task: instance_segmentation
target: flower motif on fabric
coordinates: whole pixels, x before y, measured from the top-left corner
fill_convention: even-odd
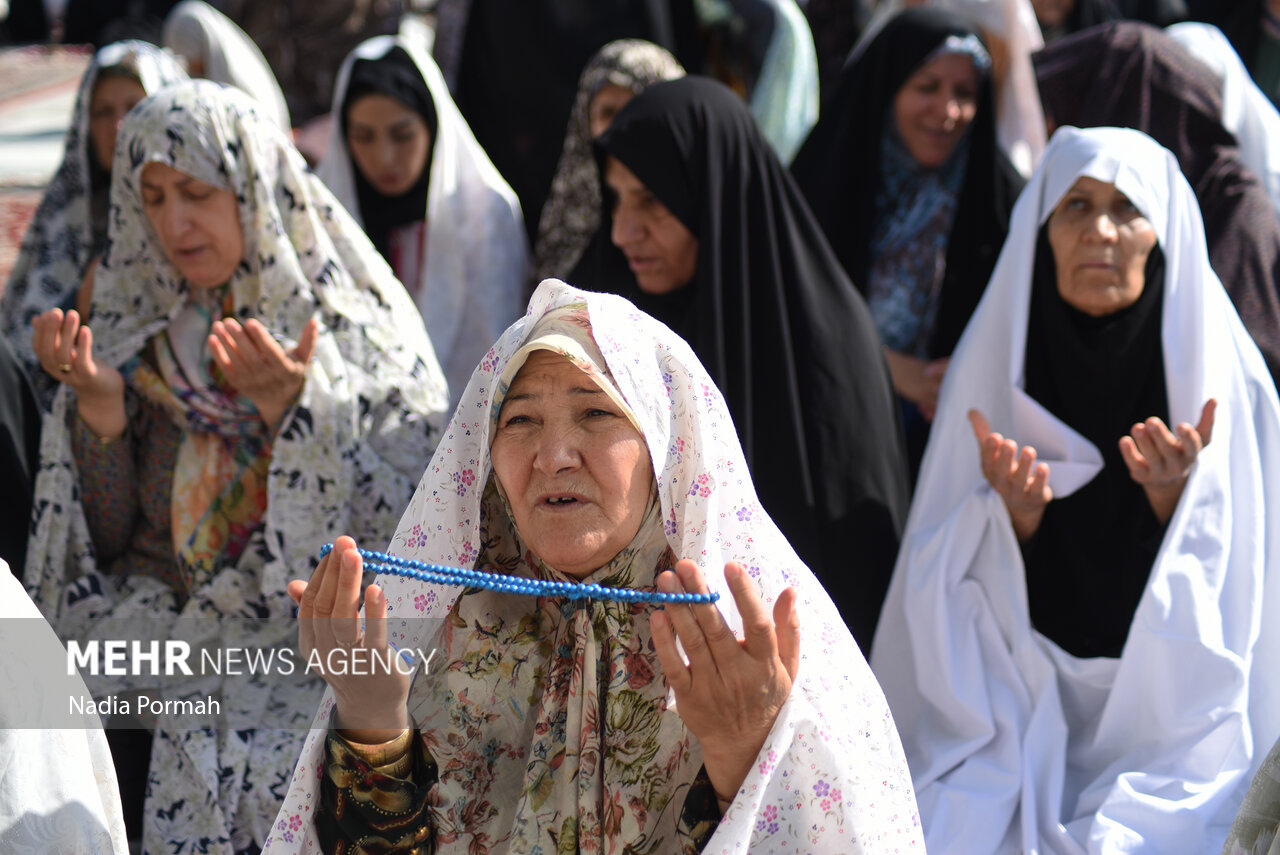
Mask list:
[[[464,567],[470,567],[475,561],[478,555],[478,551],[469,539],[463,542],[459,560]]]
[[[458,496],[465,496],[467,489],[474,485],[476,477],[473,469],[467,469],[453,473],[452,479],[456,486]]]
[[[779,829],[778,816],[778,810],[776,805],[767,805],[762,811],[756,825],[757,832],[763,832],[771,835],[777,833]]]
[[[711,490],[710,485],[710,479],[706,472],[697,476],[695,481],[691,485],[687,495],[691,497],[696,496],[706,497],[710,495]]]
[[[752,516],[752,512],[750,508],[744,506],[739,508],[736,513],[738,521],[745,522],[750,520]]]

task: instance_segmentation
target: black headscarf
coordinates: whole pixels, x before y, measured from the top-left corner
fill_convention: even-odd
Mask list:
[[[389,260],[390,238],[393,229],[423,219],[427,205],[430,171],[438,124],[434,103],[424,79],[409,54],[398,46],[392,48],[383,56],[376,59],[360,59],[353,64],[341,112],[343,139],[347,136],[348,112],[355,102],[366,95],[377,94],[388,96],[419,114],[423,118],[430,135],[430,145],[422,174],[414,186],[399,196],[386,196],[376,189],[365,177],[353,158],[352,167],[361,217],[366,233],[380,253]]]
[[[727,87],[706,78],[689,77],[648,87],[624,108],[596,144],[602,167],[607,156],[617,157],[699,240],[697,270],[692,284],[667,296],[642,294],[622,254],[611,244],[612,202],[606,198],[592,266],[583,265],[583,286],[620,293],[673,328],[690,343],[725,395],[764,507],[828,590],[864,650],[870,644],[899,542],[908,503],[895,400],[874,324],[862,298],[847,279],[802,198],[742,102]]]
[[[1032,56],[1046,114],[1055,124],[1082,127],[1122,126],[1143,131],[1174,153],[1195,193],[1202,212],[1211,264],[1275,377],[1280,376],[1280,304],[1275,287],[1280,278],[1280,223],[1265,188],[1241,161],[1236,138],[1221,125],[1222,95],[1221,82],[1208,67],[1161,30],[1136,22],[1112,22],[1058,41]]]
[[[1164,273],[1163,254],[1157,245],[1148,260],[1143,292],[1133,306],[1103,317],[1093,317],[1071,307],[1058,293],[1056,271],[1045,225],[1037,243],[1028,326],[1025,367],[1026,392],[1099,449],[1105,468],[1083,488],[1048,505],[1038,531],[1023,548],[1032,625],[1068,652],[1079,657],[1119,657],[1164,533],[1142,488],[1130,475],[1117,444],[1136,424],[1154,416],[1169,423],[1161,331]]]
[[[0,558],[6,561],[16,578],[23,579],[30,526],[34,484],[39,462],[39,444],[41,429],[41,412],[31,383],[21,361],[4,338],[0,336],[0,473],[6,495],[5,512],[0,519]]]
[[[1267,0],[1236,0],[1230,3],[1224,3],[1219,0],[1191,0],[1191,20],[1203,21],[1217,26],[1229,40],[1250,72],[1254,71],[1263,34],[1262,17]],[[1271,98],[1274,93],[1264,93]]]
[[[875,200],[880,172],[881,142],[892,113],[894,98],[903,84],[949,36],[979,35],[964,19],[939,8],[915,7],[895,16],[847,68],[790,169],[847,274],[858,288],[865,289],[871,264],[870,245],[875,229]],[[934,359],[950,355],[987,284],[1008,229],[1009,216],[1023,181],[997,144],[994,96],[989,76],[981,81],[976,116],[970,130],[968,163],[948,242],[944,278],[930,352]]]

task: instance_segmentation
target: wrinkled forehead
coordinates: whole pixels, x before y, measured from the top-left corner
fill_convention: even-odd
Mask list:
[[[1065,126],[1056,132],[1041,164],[1045,176],[1038,221],[1043,224],[1064,196],[1082,176],[1116,186],[1153,225],[1161,244],[1165,240],[1170,196],[1168,152],[1144,134],[1126,129],[1098,128],[1084,130]]]
[[[526,367],[555,367],[561,359],[583,374],[618,406],[639,433],[645,434],[634,412],[618,388],[603,356],[591,335],[590,321],[584,304],[574,304],[547,313],[535,323],[529,336],[503,368],[496,383],[490,409],[491,437],[503,404],[512,386],[517,384]]]

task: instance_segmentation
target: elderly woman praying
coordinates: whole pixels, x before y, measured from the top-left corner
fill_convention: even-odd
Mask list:
[[[838,840],[849,852],[913,851],[920,844],[914,802],[894,727],[878,688],[831,601],[758,503],[724,400],[688,345],[619,296],[580,292],[552,279],[539,286],[526,316],[508,329],[479,365],[390,547],[397,556],[481,571],[529,593],[498,593],[482,580],[464,589],[393,576],[364,590],[364,633],[356,620],[363,564],[353,540],[342,538],[308,583],[294,582],[303,652],[350,648],[437,651],[413,683],[398,674],[327,678],[331,685],[266,851],[607,852],[800,851]],[[614,588],[636,594],[719,593],[719,604],[623,602],[610,595]],[[538,589],[543,581],[599,584],[605,591],[585,600]]]

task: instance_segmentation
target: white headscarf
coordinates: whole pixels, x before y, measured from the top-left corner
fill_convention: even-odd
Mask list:
[[[170,262],[145,211],[139,181],[146,164],[159,162],[238,196],[245,257],[227,285],[237,318],[255,317],[289,350],[310,318],[319,320],[319,333],[300,396],[272,439],[263,525],[234,563],[216,567],[180,607],[173,590],[152,577],[99,567],[90,540],[70,441],[76,396],[62,385],[44,422],[26,574],[32,597],[63,638],[168,638],[183,617],[205,635],[184,635],[193,645],[219,637],[221,619],[237,616],[274,617],[267,628],[288,635],[293,605],[286,584],[313,563],[319,546],[353,530],[371,542],[386,540],[438,438],[446,403],[444,383],[424,327],[407,294],[367,238],[315,176],[283,133],[247,93],[207,81],[193,81],[163,90],[140,103],[122,124],[113,175],[111,230],[94,294],[92,327],[95,358],[111,366],[125,366],[186,307],[191,288]],[[157,731],[146,831],[149,849],[162,840],[233,837],[238,849],[264,837],[298,746],[287,717],[265,718],[266,705],[305,711],[320,694],[316,685],[276,687],[229,683],[225,712],[277,723],[283,732],[255,738],[190,731]]]
[[[79,286],[93,251],[94,237],[90,195],[92,190],[90,112],[94,90],[102,70],[126,63],[135,70],[145,92],[150,94],[169,84],[187,79],[185,73],[169,53],[142,41],[124,41],[106,45],[97,52],[81,80],[66,139],[63,161],[49,184],[23,238],[22,247],[0,301],[0,330],[27,366],[38,372],[32,341],[31,319],[47,310],[62,305]]]
[[[490,345],[521,312],[529,266],[527,241],[518,199],[482,150],[452,99],[435,62],[415,43],[398,37],[380,36],[364,42],[346,58],[339,72],[333,99],[333,129],[325,158],[316,172],[355,219],[362,223],[351,159],[339,114],[345,101],[352,67],[358,59],[377,60],[398,45],[418,66],[435,106],[438,127],[432,145],[426,212],[427,234],[426,261],[416,291],[416,299],[449,384],[451,399],[456,401],[476,365]]]
[[[202,78],[237,87],[256,98],[279,127],[287,133],[291,130],[290,116],[284,96],[274,74],[261,51],[251,38],[230,19],[202,0],[184,0],[173,7],[165,19],[163,29],[163,45],[179,55],[203,64]]]
[[[1280,602],[1280,403],[1265,365],[1209,264],[1198,204],[1173,155],[1137,130],[1059,128],[1013,212],[1011,231],[988,287],[952,358],[871,659],[901,728],[916,785],[928,844],[934,853],[1202,853],[1219,847],[1245,784],[1280,731],[1280,643],[1274,618]],[[1100,451],[1022,391],[1036,235],[1058,202],[1080,175],[1115,184],[1153,225],[1166,262],[1161,335],[1170,421],[1196,424],[1208,398],[1219,401],[1211,442],[1201,453],[1166,532],[1119,659],[1073,657],[1031,627],[1024,566],[1003,501],[985,481],[967,411],[978,408],[998,432],[1034,449],[1049,466],[1054,497],[1070,496],[1103,467]]]
[[[479,548],[481,499],[491,471],[489,448],[492,403],[509,365],[542,317],[559,309],[578,306],[589,316],[591,334],[622,397],[641,426],[654,469],[666,543],[677,557],[693,557],[703,568],[729,624],[740,633],[741,622],[720,571],[726,561],[742,561],[760,589],[767,610],[787,585],[798,587],[802,657],[796,681],[761,752],[704,853],[825,851],[836,840],[841,851],[861,853],[918,851],[921,839],[911,790],[893,722],[879,690],[832,602],[759,506],[724,399],[684,341],[620,297],[579,291],[549,279],[535,293],[526,316],[509,328],[478,366],[393,541],[393,550],[404,557],[465,567],[475,566]],[[326,729],[333,701],[325,698],[299,763],[267,853],[318,852],[312,818],[317,808]],[[433,643],[427,627],[450,614],[460,589],[385,578],[392,638],[403,648],[427,648]],[[524,822],[538,822],[528,800],[497,799],[494,805],[506,817],[518,809]],[[437,823],[448,818],[455,806],[432,808]],[[439,852],[465,851],[465,838],[454,848],[438,840]],[[660,718],[676,714],[669,705]]]
[[[1030,54],[1045,46],[1030,0],[925,0],[925,5],[948,9],[968,20],[973,26],[1002,40],[1008,50],[1008,69],[1003,80],[996,80],[997,134],[999,144],[1016,168],[1025,176],[1030,175],[1045,149],[1045,118]],[[875,36],[889,19],[906,7],[903,0],[882,0],[851,54],[850,62]]]
[[[765,0],[774,17],[773,35],[766,49],[758,78],[751,94],[749,108],[783,165],[788,165],[818,119],[819,99],[817,56],[812,34],[807,19],[794,0]]]
[[[1280,112],[1256,84],[1232,44],[1216,26],[1196,22],[1185,22],[1166,27],[1166,33],[1206,64],[1222,81],[1222,126],[1235,135],[1239,143],[1240,158],[1264,185],[1276,209],[1280,214]]]
[[[64,855],[128,855],[129,851],[114,764],[98,715],[70,716],[67,696],[89,697],[89,693],[78,674],[49,674],[42,669],[66,662],[66,651],[4,561],[0,559],[0,639],[8,653],[0,664],[0,847],[11,855],[41,855],[54,852]],[[35,729],[41,720],[63,723],[59,729]]]

